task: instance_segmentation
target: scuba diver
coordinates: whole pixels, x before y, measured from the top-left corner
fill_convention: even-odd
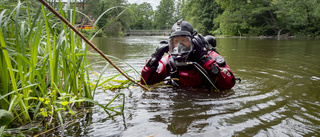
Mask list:
[[[197,31],[193,29],[192,25],[185,21],[180,20],[173,25],[171,30],[171,34],[168,41],[161,41],[155,50],[151,57],[143,68],[141,74],[141,84],[146,84],[151,85],[160,82],[164,80],[169,76],[170,78],[168,83],[178,87],[195,86],[201,86],[212,87],[215,91],[230,89],[235,85],[235,78],[230,68],[223,57],[216,51],[216,41],[214,37],[209,35],[204,37],[200,34],[197,35]],[[165,53],[169,54],[163,57],[164,53]]]

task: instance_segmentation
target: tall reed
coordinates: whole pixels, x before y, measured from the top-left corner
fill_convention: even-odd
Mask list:
[[[58,20],[39,3],[34,3],[33,0],[27,0],[23,3],[19,2],[13,9],[6,9],[1,11],[0,16],[0,103],[0,109],[5,109],[15,114],[17,120],[22,124],[27,122],[31,122],[39,117],[44,118],[48,117],[60,119],[61,124],[63,124],[63,112],[74,113],[69,106],[75,106],[77,109],[83,106],[85,101],[97,104],[106,110],[115,111],[107,107],[111,102],[105,106],[93,101],[93,98],[96,87],[92,88],[89,76],[90,72],[90,64],[87,55],[88,55],[87,46],[72,30]],[[59,2],[59,6],[57,10],[74,25],[76,16],[76,6],[71,10],[64,10],[62,3]],[[5,127],[1,127],[2,131]],[[124,94],[119,94],[119,95],[124,96]]]

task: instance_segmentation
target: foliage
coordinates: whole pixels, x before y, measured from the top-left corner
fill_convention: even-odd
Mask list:
[[[223,33],[227,35],[238,35],[242,33],[255,36],[262,35],[277,35],[279,36],[284,33],[301,33],[310,34],[314,36],[319,35],[319,25],[316,25],[314,21],[319,21],[319,9],[320,3],[316,0],[305,0],[301,1],[297,0],[251,0],[244,1],[238,0],[229,1],[223,0],[216,0],[225,11],[217,18],[214,20],[219,23],[219,26]]]
[[[175,6],[174,17],[174,21],[177,21],[181,19],[185,19],[185,15],[186,17],[185,13],[184,15],[182,11],[186,4],[186,0],[175,0]]]
[[[7,110],[15,115],[15,121],[21,124],[41,119],[49,124],[53,121],[49,119],[58,119],[63,126],[64,114],[74,114],[72,107],[80,108],[86,106],[99,103],[93,101],[94,93],[89,76],[91,68],[88,58],[89,53],[87,49],[89,47],[70,29],[39,3],[35,3],[32,1],[24,1],[23,3],[18,2],[10,9],[5,9],[0,12],[0,101],[0,109]],[[57,8],[62,16],[69,20],[74,26],[76,13],[75,7],[72,9],[64,9],[61,2]],[[109,108],[105,105],[103,109],[117,112],[112,109],[116,107]],[[3,125],[0,130],[0,137],[5,127]],[[90,32],[90,39],[92,33]]]
[[[164,30],[165,29],[170,29],[172,25],[177,21],[173,19],[174,15],[173,15],[175,10],[174,7],[174,0],[161,0],[159,6],[157,6],[157,10],[155,12],[155,22],[154,24],[156,29]]]
[[[59,115],[61,114],[60,110],[68,110],[72,113],[68,104],[75,103],[75,106],[79,108],[80,104],[84,100],[79,100],[80,97],[92,98],[92,93],[90,93],[90,88],[86,74],[88,70],[87,66],[86,47],[79,38],[76,38],[74,33],[65,25],[53,23],[58,21],[53,19],[53,15],[46,12],[44,8],[27,0],[25,4],[19,2],[13,11],[8,14],[5,10],[1,12],[0,22],[1,60],[1,87],[0,91],[1,95],[1,108],[6,109],[16,114],[19,122],[23,123],[32,120],[29,114],[30,110],[34,114],[41,114],[45,117]],[[28,16],[21,14],[24,9]],[[75,13],[69,13],[70,16]],[[30,8],[34,6],[38,8]],[[35,119],[39,115],[35,115]],[[62,5],[60,9],[62,11]]]
[[[249,33],[249,31],[255,24],[264,26],[267,23],[262,23],[256,18],[263,17],[266,19],[270,19],[267,16],[269,11],[272,12],[272,7],[271,7],[267,4],[270,0],[269,1],[265,1],[259,0],[251,2],[252,1],[242,1],[238,0],[230,2],[227,2],[223,0],[217,0],[217,1],[225,10],[219,17],[214,20],[218,23],[219,23],[219,26],[223,33],[223,34],[228,35],[240,35],[241,33],[245,33],[245,34]]]
[[[85,3],[89,6],[82,11],[88,15],[92,15],[95,20],[97,17],[107,9],[113,6],[127,6],[134,13],[126,12],[116,21],[103,31],[109,35],[119,36],[121,31],[131,29],[141,30],[156,29],[170,29],[173,24],[181,18],[191,23],[198,32],[205,35],[209,34],[220,35],[230,35],[235,36],[239,35],[254,36],[262,36],[260,35],[271,36],[277,35],[279,36],[284,34],[289,35],[318,36],[320,31],[318,23],[320,19],[320,5],[319,0],[231,0],[161,0],[156,9],[152,9],[150,3],[145,2],[141,4],[129,4],[124,0],[117,1],[109,0],[85,0]],[[99,29],[106,24],[108,24],[122,11],[119,9],[115,9],[109,14],[102,17],[98,24]]]
[[[83,8],[81,8],[81,11],[87,15],[91,16],[90,17],[90,19],[95,20],[103,13],[103,7],[101,11],[101,7],[105,6],[106,5],[101,5],[101,1],[99,0],[85,0],[84,3],[83,5],[82,3]],[[92,23],[94,23],[88,20],[82,20],[84,21],[80,23],[88,24]],[[81,7],[81,3],[79,3],[80,5]]]
[[[0,127],[3,126],[10,124],[13,119],[14,118],[12,113],[7,111],[3,109],[0,109]]]
[[[183,15],[185,15],[184,19],[190,22],[196,30],[204,34],[204,35],[209,34],[210,34],[210,32],[216,29],[218,28],[213,26],[215,25],[215,24],[213,19],[217,17],[219,17],[217,16],[223,12],[223,11],[215,1],[209,0],[200,0],[202,1],[195,0],[191,0],[184,6],[183,11]]]
[[[97,25],[98,29],[103,29],[102,32],[105,32],[106,35],[111,36],[116,36],[121,35],[118,33],[122,30],[123,26],[124,28],[128,28],[129,26],[129,21],[128,16],[130,16],[130,13],[123,13],[123,8],[113,8],[114,7],[123,7],[127,5],[126,0],[116,0],[118,1],[110,0],[85,0],[84,7],[85,8],[80,10],[84,13],[84,14],[89,15],[93,22],[83,21],[82,23],[86,24],[93,23],[97,20],[98,20]],[[118,21],[114,21],[114,19],[118,17],[119,14],[124,14],[124,17],[118,19]],[[104,12],[112,8],[112,9],[113,10],[108,11],[108,14],[104,14],[106,13]],[[106,27],[107,24],[114,27]],[[99,16],[102,15],[101,17]]]
[[[320,4],[319,0],[275,0],[271,3],[278,6],[278,10],[275,12],[278,17],[282,17],[287,23],[286,29],[290,30],[290,31],[296,35],[311,36],[319,36],[320,32],[320,27],[318,24],[320,20]]]
[[[131,17],[130,22],[131,20],[130,27],[131,29],[136,30],[148,30],[152,29],[152,20],[151,20],[153,16],[154,11],[153,10],[151,4],[146,2],[143,2],[143,3],[139,5],[136,4],[132,4],[131,3],[130,8],[134,13],[135,14],[129,17]]]

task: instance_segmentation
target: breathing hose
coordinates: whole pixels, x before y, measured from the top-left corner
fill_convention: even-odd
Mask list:
[[[172,68],[173,66],[175,71],[177,68],[175,67],[180,66],[184,66],[193,65],[209,82],[212,86],[213,87],[218,91],[220,90],[213,84],[215,83],[213,79],[211,78],[207,72],[201,65],[196,62],[179,62],[172,60],[169,59],[169,61],[171,65]]]
[[[209,82],[215,89],[219,91],[219,90],[214,84],[214,80],[212,79],[204,68],[196,62],[191,62],[199,71]]]

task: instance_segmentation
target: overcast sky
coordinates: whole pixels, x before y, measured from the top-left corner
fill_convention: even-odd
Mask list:
[[[132,4],[133,3],[142,4],[140,3],[146,2],[150,3],[153,8],[153,10],[156,10],[156,5],[157,7],[160,3],[160,0],[128,0],[128,2]]]

